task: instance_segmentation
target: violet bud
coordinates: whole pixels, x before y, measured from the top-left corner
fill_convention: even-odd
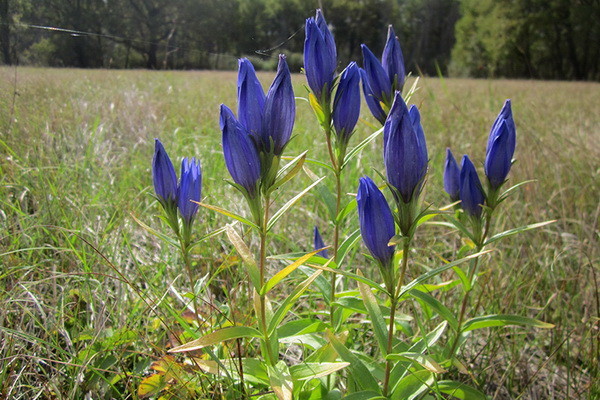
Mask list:
[[[157,139],[155,139],[155,151],[152,164],[152,171],[154,187],[156,195],[164,207],[175,206],[177,199],[177,179],[174,167],[170,159],[161,142]]]
[[[459,192],[460,173],[460,169],[450,149],[448,147],[446,150],[446,158],[444,166],[444,173],[443,177],[444,181],[444,189],[448,194],[452,202],[458,201],[460,197]]]
[[[359,87],[360,77],[359,70],[355,62],[351,62],[342,73],[339,82],[334,99],[333,108],[333,115],[332,115],[334,127],[338,138],[347,143],[354,130],[359,117],[361,100]]]
[[[461,166],[459,188],[459,194],[462,208],[470,215],[474,217],[480,218],[482,213],[482,205],[484,204],[485,198],[482,186],[476,170],[473,164],[467,155],[464,155],[462,161]]]

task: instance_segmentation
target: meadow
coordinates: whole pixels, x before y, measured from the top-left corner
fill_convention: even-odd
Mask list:
[[[163,72],[17,68],[0,68],[0,398],[21,399],[138,398],[138,385],[149,373],[150,364],[166,354],[183,322],[190,284],[174,250],[138,224],[137,219],[159,231],[167,231],[153,196],[151,169],[154,139],[159,137],[175,161],[186,155],[200,157],[203,173],[203,202],[248,215],[240,195],[222,181],[228,177],[223,158],[218,120],[220,103],[236,108],[236,72]],[[438,208],[449,203],[443,191],[442,174],[446,146],[458,157],[467,152],[480,169],[490,128],[505,99],[511,98],[517,131],[516,163],[511,170],[510,183],[533,180],[516,191],[494,223],[494,231],[551,219],[557,222],[498,243],[485,265],[470,313],[514,314],[536,318],[556,325],[553,329],[513,327],[478,330],[462,354],[467,372],[451,372],[456,380],[468,381],[494,399],[593,399],[600,395],[600,320],[600,83],[421,78],[411,103],[419,105],[431,161],[423,200]],[[245,279],[239,256],[225,235],[216,235],[194,249],[193,258],[198,285],[206,285],[215,303],[225,304],[240,280]],[[317,224],[326,235],[330,233],[319,202],[310,194],[279,222],[272,241],[272,254],[312,250],[312,227]],[[309,148],[308,158],[324,160],[328,154],[309,103],[298,99],[294,137],[284,153],[292,157]],[[432,224],[421,229],[415,238],[417,264],[425,270],[432,261],[440,262],[442,251],[459,245],[448,230]],[[381,137],[367,147],[348,169],[344,184],[354,193],[360,176],[373,174],[372,165],[383,171]],[[194,232],[200,236],[233,221],[201,208]],[[363,255],[366,250],[359,241],[350,254],[349,269],[361,269],[367,277],[378,273]],[[374,121],[365,106],[351,147],[374,131]],[[304,76],[293,75],[296,97],[306,97]],[[230,305],[242,322],[252,308]],[[443,294],[443,303],[457,307],[452,290]],[[320,305],[303,301],[294,312]],[[357,227],[357,217],[350,217],[347,231]],[[274,74],[260,73],[262,82],[270,81]],[[292,188],[284,189],[281,199],[294,192]],[[300,173],[299,181],[308,185],[308,177]],[[310,167],[317,175],[325,173],[314,165]],[[408,271],[414,277],[423,271]],[[365,337],[365,352],[371,341]]]

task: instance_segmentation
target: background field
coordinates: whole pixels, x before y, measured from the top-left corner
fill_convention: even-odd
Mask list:
[[[156,317],[172,321],[184,307],[177,295],[189,290],[175,252],[139,226],[133,216],[162,231],[151,189],[152,138],[159,137],[174,160],[191,155],[202,159],[205,202],[246,213],[238,194],[222,180],[228,176],[222,158],[218,120],[218,104],[236,105],[236,74],[227,72],[170,72],[3,68],[0,72],[0,389],[0,398],[17,398],[136,398],[135,390],[151,361],[164,353],[169,344],[168,331]],[[411,101],[419,106],[430,153],[430,171],[424,199],[438,207],[446,204],[441,178],[445,147],[451,147],[457,157],[467,152],[480,168],[490,127],[504,100],[511,97],[518,136],[516,159],[509,181],[537,180],[521,189],[505,204],[495,231],[556,218],[555,224],[502,242],[484,267],[477,303],[469,314],[510,313],[538,318],[556,325],[553,330],[513,329],[486,330],[474,337],[463,355],[473,376],[458,374],[456,378],[477,383],[486,393],[499,399],[514,398],[534,399],[595,398],[600,392],[598,378],[600,351],[600,230],[600,84],[498,80],[420,79],[418,91]],[[309,196],[278,226],[271,253],[309,250],[313,223],[319,225],[326,238],[332,231],[319,215],[324,215],[317,201]],[[199,277],[222,266],[224,271],[211,283],[214,297],[223,299],[243,275],[227,239],[219,235],[196,249],[195,260]],[[309,147],[311,158],[326,160],[326,148],[307,102],[298,100],[295,137],[285,152],[292,156]],[[431,225],[419,233],[416,256],[423,268],[440,263],[435,254],[457,245],[456,234]],[[351,166],[346,185],[348,192],[355,191],[359,176],[383,169],[380,138]],[[202,234],[231,221],[202,209],[195,232]],[[373,120],[365,109],[353,145],[370,133]],[[376,274],[357,249],[347,268],[362,268],[366,274]],[[294,76],[297,97],[305,97],[304,76]],[[304,176],[285,190],[282,199],[309,181]],[[456,310],[451,293],[442,300]],[[263,74],[261,80],[269,83],[273,75]],[[357,225],[354,217],[347,230]]]

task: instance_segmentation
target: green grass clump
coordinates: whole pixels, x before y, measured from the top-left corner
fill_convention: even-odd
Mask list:
[[[161,231],[166,227],[155,217],[159,210],[152,197],[150,164],[153,152],[153,138],[159,137],[177,162],[184,155],[202,159],[205,202],[247,214],[239,195],[222,180],[227,178],[220,145],[218,110],[220,102],[236,108],[236,73],[19,69],[1,68],[0,73],[0,254],[0,397],[24,399],[35,398],[133,398],[150,365],[176,343],[185,315],[185,294],[192,290],[178,259],[177,252],[140,227],[134,217]],[[556,224],[504,241],[483,265],[482,283],[473,299],[471,314],[515,314],[537,318],[557,325],[552,331],[511,328],[480,331],[464,354],[472,377],[460,376],[456,379],[473,380],[493,398],[595,398],[600,392],[598,379],[600,352],[599,246],[600,184],[600,85],[591,83],[433,79],[420,79],[420,88],[411,101],[420,107],[431,160],[425,200],[439,207],[448,202],[442,192],[442,170],[445,147],[451,147],[455,155],[469,154],[478,168],[482,166],[489,129],[505,98],[512,99],[518,139],[510,183],[534,179],[508,200],[495,222],[494,231],[556,218]],[[194,249],[196,278],[207,282],[202,312],[209,324],[219,324],[226,303],[242,325],[249,309],[229,302],[243,300],[243,290],[234,288],[244,278],[236,254],[223,234]],[[321,205],[310,196],[281,221],[273,239],[273,253],[309,250],[313,223],[329,233]],[[298,117],[287,155],[295,155],[309,147],[309,158],[327,160],[323,138],[307,102],[297,101]],[[356,188],[360,175],[373,175],[372,164],[383,170],[380,140],[369,146],[345,174],[345,187]],[[433,226],[420,231],[415,246],[434,250],[441,256],[458,245],[454,236]],[[232,221],[200,209],[197,235],[207,233]],[[373,120],[365,106],[354,144],[371,133]],[[376,274],[357,249],[352,255],[352,268],[362,268],[366,276]],[[297,96],[305,97],[304,76],[294,76]],[[415,266],[439,261],[417,255]],[[206,393],[218,393],[223,388],[205,387]],[[454,305],[452,291],[442,301]],[[318,167],[310,166],[316,174],[324,174]],[[372,342],[365,337],[365,352]],[[287,189],[278,202],[294,190]],[[422,270],[409,272],[413,278]]]

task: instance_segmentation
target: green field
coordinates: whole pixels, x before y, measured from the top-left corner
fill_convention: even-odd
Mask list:
[[[203,201],[247,215],[241,196],[222,180],[228,178],[221,150],[217,111],[220,103],[236,108],[236,74],[232,72],[169,72],[1,68],[0,81],[0,398],[30,399],[137,398],[136,390],[149,365],[170,348],[190,285],[174,251],[135,222],[134,217],[161,231],[168,232],[158,218],[159,208],[153,197],[151,170],[154,138],[160,138],[176,164],[182,156],[198,156],[203,163]],[[510,183],[534,179],[504,203],[493,228],[496,232],[535,222],[558,220],[553,224],[500,242],[486,261],[470,314],[514,314],[531,317],[555,324],[555,329],[509,328],[479,330],[462,355],[471,375],[453,372],[454,379],[472,383],[495,399],[594,399],[599,397],[600,317],[600,83],[422,78],[411,102],[419,106],[429,150],[430,168],[424,200],[439,208],[448,203],[442,188],[442,170],[446,146],[458,157],[468,152],[478,168],[482,167],[488,132],[505,99],[511,98],[517,130],[516,163],[511,170]],[[246,279],[236,253],[222,234],[197,247],[194,254],[197,278],[222,270],[209,284],[213,300],[221,305],[234,298],[238,281]],[[331,231],[322,217],[324,208],[310,194],[279,223],[272,241],[272,254],[311,250],[313,224],[319,225],[326,238]],[[309,158],[327,160],[323,137],[307,102],[298,99],[295,136],[285,152],[292,157],[309,148]],[[458,246],[456,233],[433,225],[420,230],[416,240],[417,266],[438,265],[443,252]],[[359,176],[383,170],[380,138],[364,151],[345,176],[347,192],[355,192]],[[232,222],[224,217],[202,208],[194,231],[198,236]],[[377,271],[361,254],[365,249],[357,246],[346,268],[377,277]],[[363,117],[351,146],[372,133],[374,119],[363,106]],[[282,202],[310,180],[301,174],[275,201]],[[296,96],[306,97],[303,75],[294,75]],[[451,290],[440,299],[453,310],[458,307]],[[242,323],[250,308],[237,304],[237,316]],[[357,226],[357,217],[350,217],[347,231]],[[260,80],[269,83],[273,75],[264,73]],[[325,173],[314,165],[310,168],[317,174]],[[281,266],[273,261],[270,266],[273,271]],[[425,270],[409,272],[414,278]]]

